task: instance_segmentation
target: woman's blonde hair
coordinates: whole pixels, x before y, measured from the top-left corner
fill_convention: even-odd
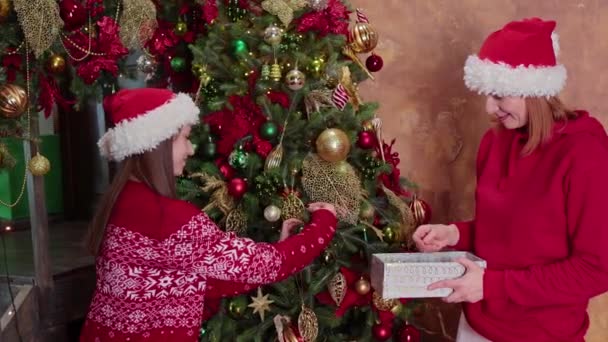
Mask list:
[[[528,139],[522,150],[522,155],[528,155],[535,151],[540,146],[548,141],[552,135],[555,122],[564,122],[570,119],[576,118],[577,113],[567,108],[557,96],[547,98],[543,97],[531,97],[525,99],[526,105],[526,109],[528,113]]]

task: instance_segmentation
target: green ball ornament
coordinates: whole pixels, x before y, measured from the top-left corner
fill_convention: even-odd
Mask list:
[[[171,60],[170,64],[173,71],[177,72],[181,72],[185,70],[186,68],[186,60],[182,57],[173,57]]]
[[[247,167],[249,162],[249,156],[248,152],[245,151],[240,148],[235,150],[229,155],[229,156],[228,160],[230,165],[235,168],[239,169],[243,169]]]
[[[244,296],[239,296],[234,298],[233,298],[228,302],[228,306],[227,310],[228,312],[233,318],[238,319],[243,317],[247,308],[248,302],[246,297]]]
[[[259,132],[262,137],[267,140],[270,140],[278,136],[279,132],[279,128],[278,127],[275,123],[271,121],[266,121],[260,128],[260,132]]]
[[[237,55],[243,55],[247,53],[248,51],[248,47],[245,41],[241,39],[237,39],[232,42],[232,46],[234,54]]]

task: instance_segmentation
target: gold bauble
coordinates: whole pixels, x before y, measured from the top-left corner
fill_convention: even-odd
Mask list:
[[[370,283],[366,279],[362,278],[355,283],[355,289],[357,293],[361,295],[365,295],[368,294],[371,289],[371,287]]]
[[[387,226],[382,230],[384,238],[383,236],[384,243],[385,242],[389,244],[395,243],[398,239],[399,238],[398,233],[398,228],[395,228],[391,226]]]
[[[350,151],[351,145],[350,141],[346,133],[339,129],[331,128],[333,129],[327,129],[320,134],[316,141],[317,154],[325,161],[336,162],[344,160]]]
[[[319,328],[318,327],[318,320],[316,315],[313,310],[309,308],[302,305],[302,310],[298,318],[298,329],[302,338],[306,342],[310,342],[315,341],[318,335]]]
[[[50,72],[57,74],[63,73],[65,71],[66,63],[65,58],[62,56],[58,54],[54,54],[49,58],[48,62],[47,67]]]
[[[37,176],[44,176],[49,172],[51,167],[50,162],[47,158],[43,156],[39,153],[37,153],[36,156],[32,157],[28,164],[28,168],[32,174],[32,175]]]
[[[6,118],[11,119],[17,118],[24,113],[27,108],[28,102],[27,95],[25,90],[19,86],[12,84],[5,84],[0,87],[0,114]]]
[[[283,30],[274,24],[272,24],[264,30],[264,41],[269,44],[275,46],[281,43],[283,34]]]
[[[175,24],[174,33],[180,36],[185,34],[188,30],[187,24],[186,23],[182,21],[179,21]]]
[[[349,39],[350,45],[353,51],[357,53],[366,53],[370,52],[376,48],[378,42],[379,36],[376,30],[368,23],[359,22],[355,24],[349,33]]]
[[[11,5],[10,0],[0,0],[0,22],[4,22],[8,17],[10,13]]]

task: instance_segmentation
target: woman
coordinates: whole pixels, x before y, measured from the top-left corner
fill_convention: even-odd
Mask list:
[[[465,302],[458,332],[458,341],[535,341],[582,341],[589,324],[586,308],[590,298],[608,290],[608,207],[605,197],[608,192],[608,138],[600,123],[585,112],[568,110],[557,97],[566,80],[566,69],[556,62],[556,42],[551,38],[556,22],[536,19],[511,22],[487,38],[478,56],[469,57],[464,68],[466,86],[486,96],[486,110],[498,126],[489,130],[482,139],[477,159],[476,211],[474,221],[445,225],[426,225],[418,228],[413,237],[419,249],[424,252],[434,252],[449,246],[470,251],[488,261],[486,271],[466,259],[459,260],[467,269],[461,278],[431,284],[428,289],[453,288],[453,293],[444,299],[450,303]]]
[[[320,203],[310,204],[311,220],[300,233],[275,244],[259,243],[221,231],[204,213],[190,204],[175,198],[175,176],[182,174],[187,158],[194,153],[188,137],[192,125],[197,123],[199,110],[188,96],[161,89],[122,90],[103,102],[115,125],[103,136],[98,144],[103,156],[123,163],[109,190],[101,202],[88,236],[88,246],[96,255],[97,285],[81,336],[81,341],[196,341],[207,297],[214,298],[248,291],[259,285],[279,281],[298,271],[311,262],[332,240],[337,222],[332,205]],[[285,222],[284,231],[289,230],[294,222]]]

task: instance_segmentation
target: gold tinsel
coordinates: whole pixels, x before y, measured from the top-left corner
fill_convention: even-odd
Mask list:
[[[337,306],[340,306],[346,294],[347,286],[347,282],[345,276],[339,271],[330,281],[327,286],[328,286],[328,290],[331,297],[333,299]]]
[[[316,315],[313,310],[303,305],[302,306],[302,310],[298,318],[298,329],[302,338],[306,342],[311,342],[316,340],[319,331],[318,326],[318,320]]]
[[[373,302],[374,304],[379,310],[384,311],[393,310],[396,306],[400,305],[400,303],[398,299],[384,299],[379,295],[375,292],[374,292],[372,296]]]
[[[248,218],[244,210],[239,206],[235,210],[231,211],[226,219],[225,226],[227,232],[234,232],[240,235],[246,231]]]
[[[60,17],[58,5],[55,0],[14,0],[14,8],[17,14],[19,22],[25,37],[26,42],[33,51],[37,58],[41,56],[45,51],[49,49],[59,34],[64,24]]]
[[[332,92],[329,90],[313,90],[306,95],[305,100],[305,107],[308,119],[312,113],[319,112],[323,108],[329,108],[333,107],[332,96]]]
[[[281,211],[281,217],[284,221],[289,219],[294,218],[301,220],[304,218],[305,208],[304,203],[295,194],[291,193],[283,200]]]
[[[335,206],[338,218],[342,221],[352,224],[357,224],[360,208],[360,204],[362,197],[362,191],[360,186],[360,182],[352,166],[345,162],[339,163],[333,163],[322,160],[318,155],[309,155],[304,160],[302,169],[303,173],[302,180],[303,187],[312,202],[324,202],[333,204]]]
[[[227,215],[233,211],[236,206],[233,197],[229,195],[226,183],[222,180],[216,177],[203,173],[196,173],[191,175],[191,178],[199,178],[204,185],[200,189],[206,193],[211,193],[209,202],[203,209],[204,212],[216,208],[221,211],[225,215]]]
[[[411,236],[416,226],[416,222],[412,211],[406,203],[401,199],[392,191],[385,187],[382,188],[387,197],[390,206],[399,212],[399,216],[400,220],[399,222],[398,231],[399,239],[407,244],[408,247],[412,247],[413,243]]]
[[[307,6],[307,0],[264,0],[261,5],[264,10],[272,14],[277,16],[282,23],[286,26],[290,24],[293,19],[294,11],[300,10]]]
[[[153,2],[149,0],[123,0],[122,14],[119,21],[120,29],[120,37],[124,46],[130,49],[139,49],[152,37],[157,27],[156,12],[156,8]]]

